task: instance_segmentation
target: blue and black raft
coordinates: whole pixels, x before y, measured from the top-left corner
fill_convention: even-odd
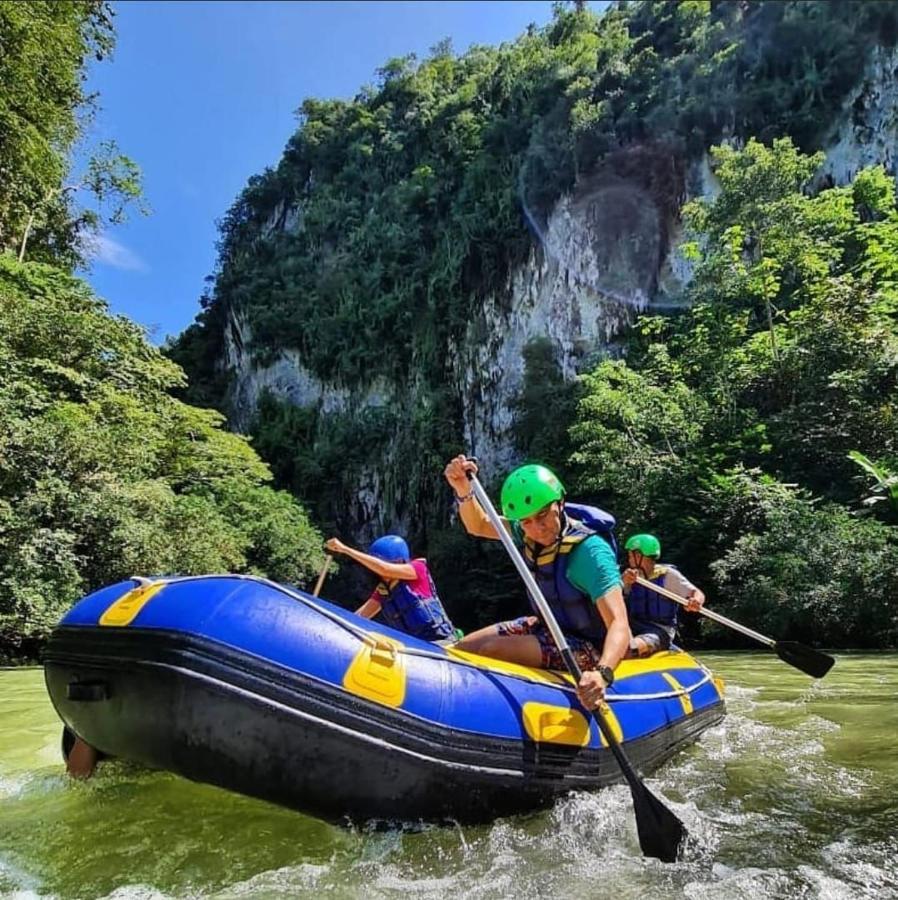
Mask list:
[[[333,821],[377,819],[476,822],[544,807],[568,791],[597,789],[621,781],[621,771],[591,717],[579,703],[568,675],[527,668],[424,642],[295,589],[254,577],[228,575],[127,581],[97,591],[80,601],[53,631],[44,658],[49,696],[66,727],[100,752],[287,806]],[[691,656],[679,650],[621,663],[609,693],[607,718],[635,766],[648,773],[723,718],[722,684]]]

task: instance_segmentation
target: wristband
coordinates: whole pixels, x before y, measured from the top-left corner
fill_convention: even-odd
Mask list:
[[[473,488],[470,492],[462,496],[455,495],[454,498],[456,505],[460,505],[472,499],[474,495]]]

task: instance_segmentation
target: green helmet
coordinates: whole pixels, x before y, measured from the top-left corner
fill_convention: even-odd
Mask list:
[[[534,514],[552,502],[564,498],[564,487],[552,471],[544,466],[536,464],[528,464],[517,468],[508,475],[501,490],[501,504],[505,517],[512,521],[517,521]]]
[[[660,543],[656,537],[650,534],[638,534],[632,536],[626,541],[625,548],[628,551],[636,551],[641,553],[646,556],[659,558],[661,550]]]

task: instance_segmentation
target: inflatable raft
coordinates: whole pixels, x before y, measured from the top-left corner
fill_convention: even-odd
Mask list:
[[[476,822],[543,807],[567,791],[600,788],[623,778],[595,723],[579,703],[568,675],[509,664],[421,641],[292,588],[251,577],[228,575],[126,581],[94,592],[77,604],[54,630],[45,653],[45,676],[50,697],[65,726],[99,751],[300,810],[333,821],[380,819]],[[686,652],[674,651],[620,664],[605,713],[634,765],[646,774],[724,717],[722,686]]]

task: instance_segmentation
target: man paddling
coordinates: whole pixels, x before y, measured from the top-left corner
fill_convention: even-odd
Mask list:
[[[631,536],[625,544],[628,567],[623,574],[623,591],[633,636],[629,656],[645,657],[661,650],[669,649],[677,628],[678,604],[655,591],[648,585],[637,583],[637,577],[685,599],[687,611],[698,612],[705,603],[705,595],[672,565],[659,563],[661,549],[659,540],[653,535],[644,533]]]
[[[615,555],[607,541],[565,511],[564,489],[559,479],[543,465],[525,465],[510,472],[501,491],[503,525],[521,549],[583,672],[577,691],[583,705],[592,709],[603,700],[605,689],[614,682],[614,669],[627,652],[631,638]],[[537,614],[481,628],[457,643],[457,648],[512,662],[539,668],[565,669],[565,663],[549,631]],[[496,541],[500,537],[471,490],[468,475],[478,473],[476,462],[460,454],[448,462],[444,474],[454,491],[460,517],[469,534]]]

